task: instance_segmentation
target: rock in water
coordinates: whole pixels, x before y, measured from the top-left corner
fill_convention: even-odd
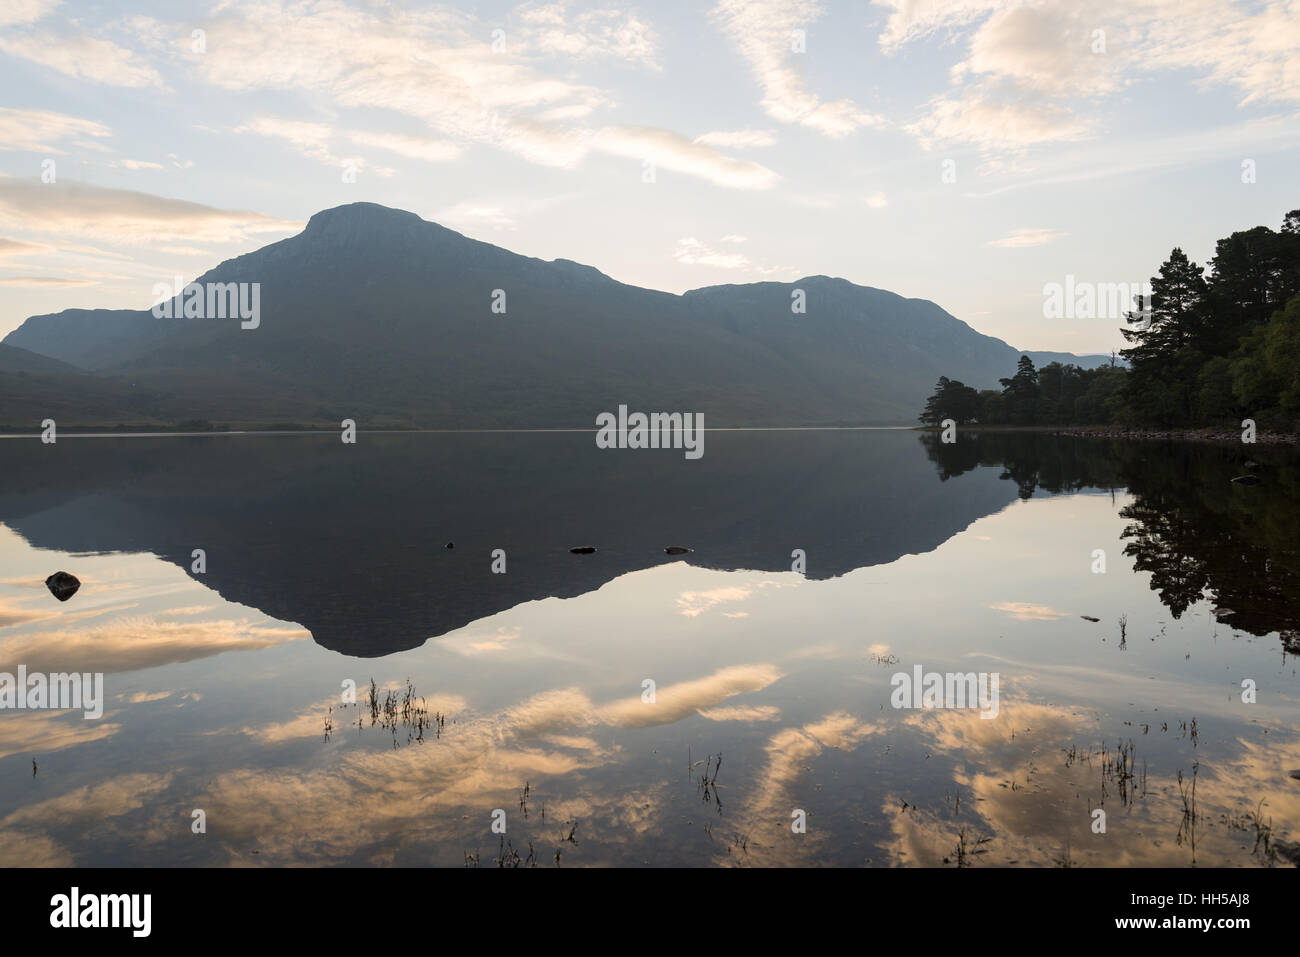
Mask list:
[[[1230,482],[1238,484],[1251,485],[1251,486],[1260,484],[1260,480],[1256,475],[1250,474],[1245,474],[1247,475],[1238,476],[1231,479]]]
[[[446,549],[454,549],[455,546],[454,542],[448,541],[445,546]]]
[[[665,554],[674,555],[678,555],[690,553],[694,550],[688,547],[676,546],[669,546],[664,548]]]
[[[81,582],[75,576],[59,570],[44,581],[53,596],[61,602],[70,599],[79,589]]]
[[[1099,619],[1095,617],[1084,615],[1079,616],[1083,619],[1094,623],[1099,621]]]
[[[596,547],[592,546],[580,546],[570,548],[570,552],[574,554],[591,554],[597,551]]]

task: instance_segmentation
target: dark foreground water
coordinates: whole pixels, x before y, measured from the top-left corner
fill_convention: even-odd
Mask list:
[[[954,447],[911,431],[709,433],[700,461],[670,450],[597,450],[590,434],[362,435],[354,447],[326,435],[0,441],[0,672],[104,672],[104,716],[89,721],[78,711],[0,710],[0,865],[596,864],[961,866],[1290,865],[1300,856],[1300,587],[1300,465],[1283,450],[1059,439],[1040,435],[965,435]],[[998,676],[998,699],[983,707],[894,708],[891,680],[925,671]],[[61,569],[84,583],[66,604],[53,599],[43,579]],[[1261,477],[1254,487],[1228,481],[1246,471]]]

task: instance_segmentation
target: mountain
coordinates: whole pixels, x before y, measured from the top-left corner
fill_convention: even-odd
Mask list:
[[[57,382],[70,424],[160,424],[199,419],[236,424],[295,422],[335,426],[345,417],[365,426],[468,427],[592,427],[596,414],[624,404],[636,411],[703,411],[709,425],[910,424],[941,374],[984,388],[1013,373],[1019,353],[1001,340],[980,334],[933,303],[818,275],[787,283],[714,286],[679,296],[620,283],[593,268],[563,259],[547,262],[474,240],[407,212],[358,202],[315,214],[301,234],[220,264],[196,280],[201,283],[258,283],[261,306],[256,328],[243,328],[237,319],[159,319],[146,310],[73,310],[30,318],[3,343],[81,368],[85,374]],[[0,425],[34,424],[46,415],[30,381],[16,385],[0,366]],[[806,296],[806,314],[790,310],[796,288]],[[494,295],[506,311],[493,312]]]
[[[52,373],[57,374],[76,373],[80,370],[68,363],[22,348],[0,342],[0,372],[21,374],[30,373]]]
[[[22,478],[0,484],[0,523],[37,547],[76,553],[146,552],[172,563],[225,598],[306,627],[319,645],[350,656],[375,657],[405,650],[525,602],[583,595],[622,575],[679,561],[706,568],[789,572],[794,547],[806,551],[808,579],[824,580],[935,548],[978,519],[1008,506],[1021,491],[1002,468],[981,468],[958,484],[942,481],[931,455],[938,436],[904,431],[723,432],[709,434],[707,455],[689,464],[677,456],[607,454],[585,434],[378,434],[345,448],[333,435],[151,438],[56,443],[0,442],[0,474]],[[508,552],[507,574],[491,574],[490,555],[498,547]],[[205,548],[207,569],[195,575],[191,550]],[[593,555],[570,555],[569,546],[592,543],[599,548]],[[665,555],[668,544],[694,548],[682,557]]]

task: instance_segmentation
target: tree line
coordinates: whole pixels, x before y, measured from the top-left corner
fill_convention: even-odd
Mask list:
[[[1148,304],[1127,314],[1121,332],[1129,346],[1118,353],[1124,361],[1091,369],[1053,362],[1039,369],[1023,354],[1013,375],[999,380],[1002,389],[978,390],[942,376],[919,417],[923,423],[937,425],[947,418],[961,424],[1056,425],[1114,425],[1152,427],[1211,426],[1253,418],[1262,429],[1294,430],[1300,417],[1300,211],[1287,212],[1279,231],[1261,225],[1219,240],[1208,267],[1197,264],[1176,247],[1151,281]]]

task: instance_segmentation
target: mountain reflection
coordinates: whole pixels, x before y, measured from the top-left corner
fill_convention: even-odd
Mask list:
[[[0,670],[107,671],[107,708],[98,723],[73,712],[0,714],[0,855],[9,864],[584,866],[607,864],[952,866],[1277,865],[1300,860],[1300,754],[1293,664],[1273,640],[1294,648],[1294,454],[1201,446],[1121,444],[1040,435],[963,433],[952,447],[927,433],[714,433],[703,461],[601,453],[584,434],[370,436],[348,449],[331,436],[72,441],[54,448],[0,444],[0,463],[12,476],[0,496]],[[996,720],[972,710],[895,708],[892,677],[913,670],[998,673],[1002,692]],[[72,603],[56,602],[42,582],[61,567],[85,582]],[[190,811],[204,809],[211,830],[201,840],[190,830]],[[507,549],[508,573],[492,575],[490,551]],[[1109,552],[1108,575],[1089,571],[1096,548]],[[194,547],[207,550],[207,573],[189,571]],[[1259,702],[1243,703],[1239,682],[1257,681]],[[790,569],[792,550],[807,552],[807,575]],[[1248,469],[1261,480],[1251,488],[1228,481]],[[696,549],[679,559],[662,552],[670,543]]]
[[[352,656],[373,657],[398,652],[529,600],[580,595],[630,571],[678,560],[706,568],[788,571],[795,547],[806,551],[809,579],[824,579],[935,548],[972,522],[1037,492],[1132,491],[1126,549],[1176,618],[1204,594],[1214,599],[1226,624],[1258,636],[1278,631],[1290,653],[1300,648],[1299,470],[1294,454],[1268,448],[1067,439],[1040,433],[968,433],[946,445],[932,432],[817,432],[713,434],[704,460],[597,450],[588,434],[371,435],[354,448],[330,436],[70,440],[39,450],[18,442],[0,444],[0,470],[14,478],[0,494],[0,520],[40,547],[76,552],[149,551],[189,571],[193,548],[207,551],[207,571],[194,577],[228,599],[305,627],[319,644]],[[1261,486],[1233,485],[1252,455],[1260,460]],[[507,573],[492,574],[489,555],[498,547],[507,553]],[[599,547],[595,555],[570,556],[569,546],[591,542]],[[680,543],[696,550],[672,559],[662,549]]]
[[[189,571],[193,548],[205,549],[207,570],[194,577],[227,599],[304,626],[320,645],[353,656],[374,657],[399,652],[526,601],[581,595],[629,572],[678,560],[706,568],[790,571],[793,549],[804,549],[809,579],[825,579],[934,548],[976,520],[1007,505],[1009,491],[996,481],[970,483],[956,494],[932,479],[924,450],[910,431],[711,433],[706,457],[692,462],[670,453],[602,450],[585,433],[364,435],[356,446],[345,446],[334,436],[71,439],[35,450],[28,443],[0,443],[0,471],[15,477],[0,493],[0,520],[36,546],[74,552],[148,551]],[[491,573],[491,552],[506,551],[506,574]],[[663,553],[671,544],[695,548],[680,559]],[[572,556],[569,547],[591,543],[598,552]]]

